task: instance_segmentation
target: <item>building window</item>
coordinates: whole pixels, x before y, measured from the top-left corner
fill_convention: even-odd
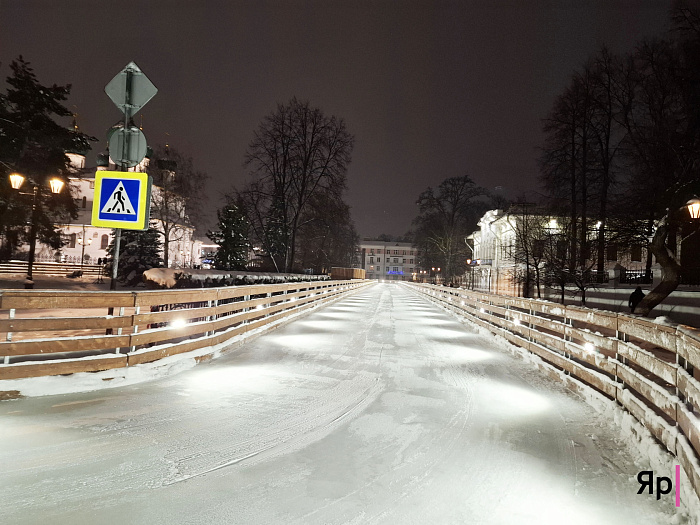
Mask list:
[[[404,257],[402,261],[405,265],[406,262],[406,260]]]
[[[616,261],[617,259],[617,245],[613,244],[609,244],[607,247],[607,260],[610,261]]]
[[[87,206],[87,198],[88,197],[84,196],[82,198],[82,207],[84,210]]]
[[[369,262],[370,264],[374,263],[374,257],[370,256],[369,258]]]
[[[69,248],[75,248],[76,244],[77,236],[75,233],[73,233],[69,235]]]
[[[93,180],[92,179],[89,183],[89,187],[90,189],[94,189],[95,187],[95,181]]]
[[[377,257],[377,261],[378,263],[381,262],[381,258],[379,257]]]
[[[393,266],[393,271],[396,272],[400,271],[399,270],[399,268],[395,266],[394,268]]]
[[[101,238],[101,248],[102,250],[106,250],[108,248],[109,244],[109,237],[107,234],[103,234]]]
[[[642,260],[642,246],[640,245],[632,245],[631,248],[631,260],[635,262],[641,262]]]

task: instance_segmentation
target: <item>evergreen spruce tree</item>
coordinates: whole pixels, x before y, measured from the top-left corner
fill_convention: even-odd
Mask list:
[[[63,105],[70,93],[71,86],[45,86],[39,83],[29,63],[21,57],[11,63],[12,75],[7,78],[8,87],[5,94],[0,94],[0,233],[5,237],[5,251],[11,251],[14,243],[27,239],[26,225],[34,208],[34,221],[37,228],[37,237],[42,242],[57,248],[61,246],[60,232],[53,226],[61,217],[76,216],[77,210],[67,183],[67,178],[70,174],[67,152],[87,152],[90,148],[90,141],[97,140],[78,131],[60,124],[54,119],[71,116],[71,111]],[[30,194],[36,186],[36,197],[19,194],[10,188],[7,175],[17,171],[27,179],[21,191]],[[56,176],[66,183],[62,192],[54,196],[49,190],[48,181]]]
[[[249,225],[246,215],[234,204],[229,204],[217,211],[218,223],[218,229],[207,233],[208,238],[220,246],[214,260],[214,265],[217,269],[228,270],[245,270],[247,263],[250,244],[248,239]]]
[[[152,227],[144,231],[122,229],[120,246],[119,265],[117,276],[119,281],[127,286],[135,286],[142,282],[142,276],[145,270],[164,266],[161,254],[163,242],[160,233]],[[108,246],[108,253],[111,259],[114,254],[114,241]]]

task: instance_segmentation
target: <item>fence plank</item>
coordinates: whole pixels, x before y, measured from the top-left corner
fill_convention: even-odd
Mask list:
[[[56,375],[71,374],[83,372],[94,372],[112,369],[122,368],[127,366],[127,355],[116,355],[101,358],[47,361],[15,364],[0,366],[0,380],[11,379],[18,379],[51,375]]]

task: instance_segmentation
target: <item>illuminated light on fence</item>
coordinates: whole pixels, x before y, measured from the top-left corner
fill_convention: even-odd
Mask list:
[[[264,309],[263,308],[263,306],[261,305],[257,305],[255,309],[258,310]]]
[[[461,301],[461,305],[464,306],[465,305],[465,301]]]
[[[591,354],[596,352],[596,349],[592,343],[588,342],[584,344],[584,349],[587,353]]]
[[[514,318],[513,321],[514,325],[520,325],[520,319],[516,318]]]
[[[485,309],[484,308],[480,308],[480,312],[483,313],[485,313]]]
[[[169,328],[174,329],[179,329],[183,328],[187,325],[187,321],[184,319],[180,318],[172,320],[169,324]]]

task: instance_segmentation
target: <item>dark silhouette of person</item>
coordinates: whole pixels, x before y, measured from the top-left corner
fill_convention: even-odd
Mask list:
[[[642,300],[646,296],[639,285],[632,293],[629,298],[628,305],[630,308],[631,313],[633,313],[637,306]]]

